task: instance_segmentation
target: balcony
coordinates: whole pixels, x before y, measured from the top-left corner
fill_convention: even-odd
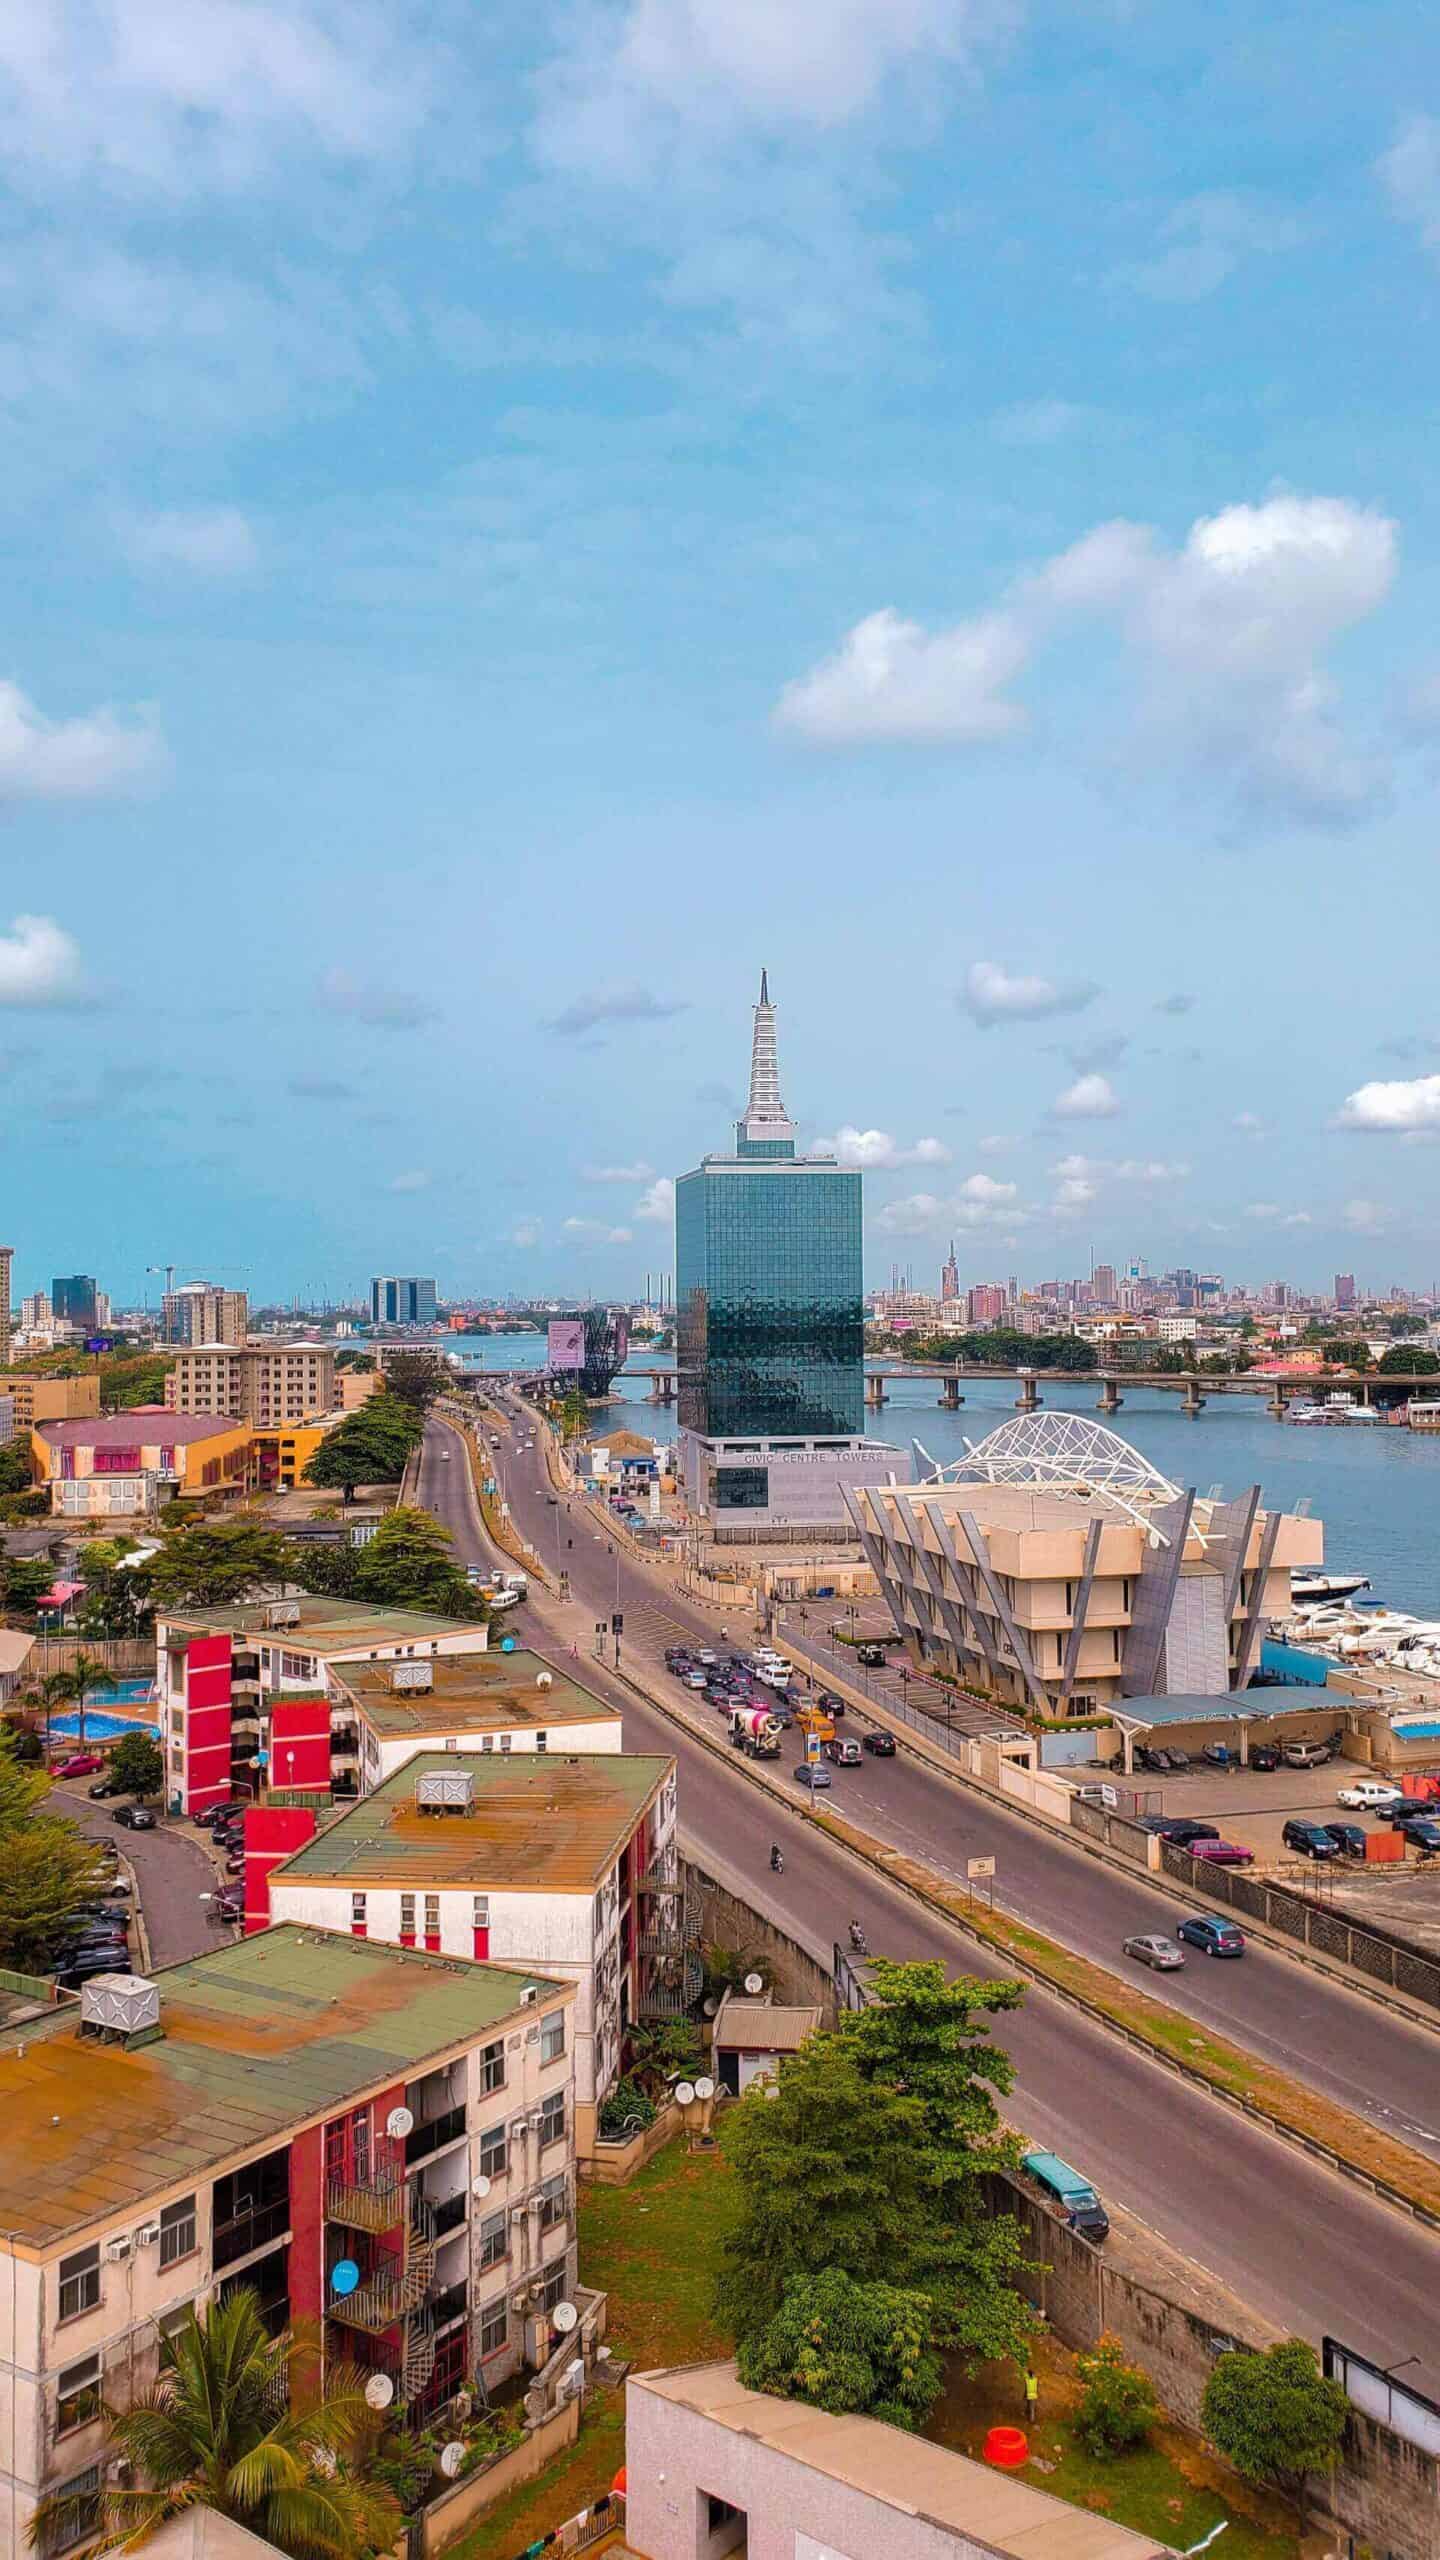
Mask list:
[[[404,2220],[406,2209],[404,2178],[398,2171],[380,2172],[368,2179],[328,2178],[325,2190],[325,2211],[327,2220],[378,2236],[389,2232]]]
[[[415,2128],[405,2139],[405,2156],[407,2168],[427,2159],[446,2144],[463,2136],[466,2130],[466,2111],[463,2102]]]
[[[464,2278],[431,2294],[428,2308],[437,2331],[455,2320],[466,2316],[468,2311],[467,2287]]]
[[[436,2236],[441,2239],[463,2226],[466,2219],[466,2194],[462,2190],[431,2204]]]
[[[287,2196],[224,2220],[216,2220],[213,2238],[213,2265],[218,2270],[281,2238],[289,2229],[289,2202]]]
[[[358,1727],[352,1725],[337,1725],[331,1727],[330,1744],[332,1755],[353,1755],[358,1753],[359,1745]]]

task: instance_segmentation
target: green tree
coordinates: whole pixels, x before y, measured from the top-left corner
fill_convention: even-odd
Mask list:
[[[42,1768],[20,1762],[10,1732],[0,1732],[0,1963],[21,1970],[35,1969],[49,1961],[75,1915],[103,1889],[104,1870],[95,1848],[68,1819],[43,1812],[50,1781]]]
[[[55,1577],[55,1565],[37,1558],[10,1557],[0,1550],[0,1601],[12,1616],[34,1619],[42,1596],[51,1586]]]
[[[108,1775],[120,1789],[138,1799],[157,1794],[163,1785],[165,1764],[158,1744],[148,1733],[134,1732],[121,1737],[109,1760]]]
[[[28,1443],[22,1440],[12,1440],[0,1445],[0,1495],[18,1494],[30,1490],[32,1482],[31,1463]]]
[[[590,1419],[589,1408],[583,1395],[578,1389],[571,1387],[560,1403],[559,1418],[562,1437],[567,1445],[585,1434],[589,1427]]]
[[[423,1418],[417,1408],[386,1392],[377,1392],[325,1436],[306,1467],[306,1482],[314,1486],[340,1488],[348,1504],[359,1484],[390,1484],[401,1478],[408,1458],[423,1436]]]
[[[356,1553],[355,1595],[378,1605],[436,1611],[453,1617],[476,1618],[485,1615],[485,1605],[455,1560],[450,1534],[425,1510],[411,1506],[397,1506],[385,1515],[372,1538]]]
[[[413,1351],[394,1354],[386,1363],[384,1370],[385,1392],[418,1412],[423,1416],[437,1397],[451,1388],[454,1382],[449,1371],[439,1358],[427,1352]]]
[[[283,1585],[290,1560],[285,1540],[260,1514],[243,1511],[218,1519],[185,1517],[177,1527],[167,1531],[161,1551],[137,1572],[144,1599],[160,1610],[219,1606],[245,1597],[259,1588]]]
[[[931,2344],[935,2326],[934,2306],[926,2295],[883,2282],[860,2283],[836,2268],[817,2275],[794,2278],[787,2285],[779,2312],[737,2349],[737,2367],[741,2381],[751,2389],[804,2400],[833,2413],[863,2412],[911,2430],[921,2425],[942,2389],[943,2367]]]
[[[292,1547],[288,1576],[308,1592],[343,1598],[355,1598],[358,1590],[359,1550],[346,1543],[320,1546],[308,1541],[302,1546]]]
[[[700,2035],[688,2017],[658,2018],[631,2026],[627,2036],[630,2070],[636,2083],[652,2098],[657,2097],[674,2077],[687,2075],[699,2068],[702,2056]]]
[[[1373,1363],[1368,1343],[1360,1338],[1333,1339],[1328,1348],[1328,1358],[1331,1365],[1359,1372],[1367,1371]]]
[[[100,1400],[102,1411],[109,1412],[135,1406],[163,1403],[165,1380],[174,1364],[172,1355],[161,1353],[145,1353],[134,1356],[113,1356],[102,1359],[100,1366]]]
[[[1385,1350],[1378,1364],[1379,1374],[1396,1374],[1434,1375],[1440,1372],[1440,1355],[1431,1350],[1398,1343]]]
[[[1291,2338],[1265,2351],[1243,2350],[1221,2356],[1212,2370],[1202,2401],[1202,2424],[1215,2445],[1247,2480],[1283,2486],[1297,2495],[1303,2517],[1307,2474],[1329,2464],[1340,2447],[1348,2417],[1348,2401],[1341,2384],[1323,2375],[1310,2342]]]
[[[1140,2369],[1126,2363],[1119,2340],[1109,2334],[1101,2336],[1092,2352],[1077,2356],[1077,2371],[1083,2386],[1077,2417],[1079,2432],[1090,2453],[1098,2458],[1112,2458],[1145,2442],[1159,2413],[1156,2394],[1148,2376]]]
[[[254,2292],[242,2287],[199,2319],[192,2305],[176,2332],[161,2337],[157,2383],[131,2409],[106,2409],[111,2451],[133,2469],[138,2486],[107,2486],[98,2496],[100,2539],[88,2547],[101,2554],[137,2547],[162,2525],[201,2507],[230,2519],[297,2560],[361,2560],[394,2542],[402,2518],[394,2493],[366,2474],[374,2430],[367,2414],[361,2374],[348,2366],[331,2371],[321,2391],[313,2385],[314,2343],[290,2334],[272,2342],[263,2325]],[[61,2491],[42,2502],[29,2529],[31,2547],[68,2528],[69,2540],[95,2516],[95,2503]]]
[[[51,1711],[56,1703],[72,1704],[77,1709],[79,1746],[83,1749],[85,1744],[85,1712],[88,1695],[95,1690],[107,1693],[115,1688],[115,1678],[103,1660],[80,1649],[65,1668],[49,1675],[44,1684]]]
[[[76,1571],[86,1588],[76,1607],[76,1621],[82,1635],[101,1640],[129,1639],[139,1634],[148,1616],[145,1585],[137,1580],[137,1570],[124,1562],[136,1543],[124,1538],[90,1542],[80,1548]]]

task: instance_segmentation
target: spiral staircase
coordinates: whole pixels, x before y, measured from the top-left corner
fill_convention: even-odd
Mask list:
[[[438,2241],[433,2212],[416,2185],[407,2182],[400,2166],[380,2167],[371,2176],[327,2181],[325,2207],[328,2222],[378,2239],[399,2232],[400,2250],[372,2269],[349,2294],[332,2293],[327,2304],[328,2316],[340,2325],[376,2338],[399,2328],[402,2342],[397,2380],[407,2402],[427,2385],[435,2365],[434,2323],[426,2302],[436,2271]]]

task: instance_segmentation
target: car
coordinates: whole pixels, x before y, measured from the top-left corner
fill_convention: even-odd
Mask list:
[[[1418,1854],[1427,1857],[1440,1853],[1440,1822],[1427,1816],[1403,1826],[1403,1837],[1414,1846]]]
[[[865,1733],[863,1740],[865,1750],[877,1756],[896,1756],[896,1741],[888,1732],[873,1728]]]
[[[1248,1846],[1216,1837],[1194,1840],[1188,1844],[1192,1857],[1212,1864],[1232,1866],[1247,1866],[1254,1862],[1254,1852]]]
[[[1360,1778],[1337,1790],[1336,1803],[1349,1809],[1384,1812],[1394,1805],[1406,1801],[1400,1788],[1388,1782],[1370,1778]]]
[[[1380,1818],[1399,1828],[1407,1828],[1416,1822],[1434,1818],[1436,1808],[1429,1800],[1417,1797],[1403,1797],[1383,1810]]]
[[[1335,1843],[1338,1851],[1343,1855],[1364,1859],[1366,1855],[1366,1833],[1361,1825],[1339,1821],[1328,1821],[1322,1826]]]
[[[225,1873],[232,1877],[239,1877],[244,1875],[246,1863],[243,1851],[235,1851],[225,1859]]]
[[[87,1794],[89,1801],[102,1801],[127,1792],[123,1786],[112,1777],[106,1777],[97,1781],[88,1788]]]
[[[1153,1969],[1166,1971],[1181,1969],[1185,1961],[1182,1948],[1171,1938],[1157,1933],[1127,1937],[1122,1944],[1122,1952],[1126,1956]]]
[[[1211,1915],[1184,1915],[1177,1924],[1176,1935],[1183,1943],[1195,1947],[1206,1955],[1216,1957],[1237,1957],[1244,1954],[1246,1943],[1243,1933],[1233,1923]]]
[[[1276,1772],[1281,1766],[1281,1750],[1278,1744],[1262,1742],[1250,1745],[1248,1756],[1248,1764],[1251,1769],[1264,1773]]]
[[[1061,2207],[1070,2226],[1092,2241],[1104,2241],[1110,2230],[1108,2217],[1093,2185],[1056,2154],[1035,2150],[1022,2155],[1021,2165],[1049,2197]]]
[[[829,1789],[832,1785],[832,1780],[828,1769],[818,1764],[802,1762],[795,1765],[792,1773],[797,1783],[812,1791]]]
[[[707,1675],[703,1669],[697,1666],[685,1671],[681,1676],[683,1685],[693,1691],[701,1691],[706,1687]]]
[[[1213,1823],[1199,1818],[1158,1816],[1148,1818],[1147,1827],[1153,1827],[1161,1837],[1177,1845],[1188,1847],[1194,1842],[1219,1838],[1218,1828]]]
[[[1288,1741],[1283,1745],[1283,1758],[1285,1767],[1304,1770],[1324,1765],[1334,1756],[1333,1744],[1328,1740],[1297,1739]]]
[[[1336,1843],[1322,1823],[1313,1820],[1293,1818],[1285,1822],[1282,1832],[1282,1845],[1300,1855],[1322,1861],[1334,1859],[1339,1853]]]
[[[103,1902],[109,1904],[128,1901],[132,1894],[132,1888],[128,1881],[117,1876],[104,1887]],[[97,1844],[105,1847],[109,1844]]]
[[[836,1718],[842,1718],[846,1712],[846,1702],[834,1693],[822,1690],[817,1695],[815,1702],[818,1708]]]
[[[851,1766],[858,1764],[862,1756],[859,1742],[849,1737],[832,1737],[822,1745],[826,1757],[832,1765]]]
[[[856,1647],[858,1663],[871,1668],[885,1667],[887,1656],[883,1644],[876,1642],[865,1642]]]
[[[206,1808],[194,1815],[193,1819],[197,1826],[212,1830],[218,1824],[238,1818],[246,1809],[246,1801],[236,1799]]]
[[[75,1992],[81,1991],[86,1983],[102,1975],[128,1973],[129,1968],[126,1962],[97,1957],[83,1963],[67,1964],[55,1973],[54,1979],[57,1989]]]
[[[698,1662],[708,1670],[717,1663],[718,1657],[712,1649],[706,1648],[700,1648],[695,1658]]]
[[[69,1754],[52,1766],[52,1774],[59,1778],[68,1779],[92,1776],[101,1771],[104,1765],[102,1755],[96,1752],[84,1751]]]
[[[156,1828],[156,1815],[146,1807],[139,1805],[126,1805],[117,1808],[111,1819],[119,1826],[132,1831],[142,1831]]]

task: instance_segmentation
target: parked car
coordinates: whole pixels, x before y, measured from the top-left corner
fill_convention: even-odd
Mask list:
[[[243,1877],[246,1862],[243,1851],[238,1850],[228,1855],[225,1861],[225,1872],[229,1877]]]
[[[244,1901],[238,1894],[226,1892],[213,1895],[207,1910],[207,1918],[216,1925],[238,1925],[244,1918]]]
[[[1287,1741],[1283,1747],[1283,1761],[1288,1768],[1308,1769],[1323,1765],[1334,1756],[1335,1744],[1333,1738],[1322,1740],[1299,1739]]]
[[[1402,1797],[1383,1810],[1380,1818],[1399,1828],[1407,1828],[1416,1822],[1434,1818],[1436,1808],[1429,1800],[1416,1797]]]
[[[1407,1824],[1403,1827],[1405,1839],[1413,1845],[1418,1854],[1427,1858],[1440,1852],[1440,1822],[1428,1815],[1424,1818]]]
[[[156,1827],[156,1815],[146,1807],[139,1805],[122,1805],[112,1814],[112,1820],[119,1826],[132,1831],[145,1831]]]
[[[797,1783],[812,1791],[831,1789],[832,1781],[829,1770],[822,1765],[803,1762],[794,1766],[793,1775]]]
[[[1094,2187],[1067,2163],[1051,2152],[1033,2151],[1023,2155],[1021,2165],[1051,2199],[1060,2205],[1070,2226],[1092,2241],[1104,2241],[1110,2228],[1108,2217]]]
[[[862,1736],[865,1750],[877,1756],[896,1756],[896,1744],[894,1738],[888,1732],[878,1729],[870,1729]]]
[[[1219,1839],[1218,1826],[1200,1818],[1184,1817],[1153,1816],[1146,1818],[1146,1827],[1153,1829],[1163,1838],[1183,1847],[1199,1841]]]
[[[1195,1947],[1208,1956],[1229,1958],[1241,1956],[1245,1953],[1246,1941],[1242,1931],[1231,1922],[1209,1915],[1187,1915],[1177,1923],[1176,1935],[1184,1943]]]
[[[697,1665],[686,1670],[681,1676],[683,1684],[693,1691],[701,1691],[706,1687],[707,1676],[703,1668]]]
[[[1383,1812],[1393,1805],[1406,1801],[1400,1788],[1387,1782],[1370,1778],[1360,1778],[1337,1790],[1336,1802],[1349,1809]]]
[[[233,1799],[205,1809],[193,1817],[198,1826],[213,1830],[218,1825],[239,1819],[247,1809],[247,1799]]]
[[[103,1756],[97,1752],[83,1751],[71,1753],[53,1765],[53,1774],[58,1777],[68,1779],[93,1776],[104,1768]]]
[[[1279,1744],[1262,1742],[1250,1744],[1248,1755],[1249,1768],[1265,1773],[1271,1773],[1280,1769],[1282,1756]]]
[[[1361,1825],[1340,1821],[1327,1821],[1322,1827],[1335,1843],[1337,1850],[1343,1855],[1364,1859],[1366,1855],[1366,1833]]]
[[[1172,1938],[1159,1934],[1129,1936],[1122,1942],[1123,1955],[1152,1969],[1165,1971],[1182,1969],[1185,1960],[1182,1948]]]
[[[1217,1837],[1209,1837],[1194,1840],[1188,1844],[1193,1857],[1211,1864],[1234,1866],[1245,1866],[1254,1863],[1254,1851],[1244,1845]]]
[[[1282,1832],[1282,1845],[1301,1855],[1324,1861],[1334,1859],[1338,1854],[1337,1846],[1326,1827],[1317,1821],[1293,1818],[1285,1822]]]

